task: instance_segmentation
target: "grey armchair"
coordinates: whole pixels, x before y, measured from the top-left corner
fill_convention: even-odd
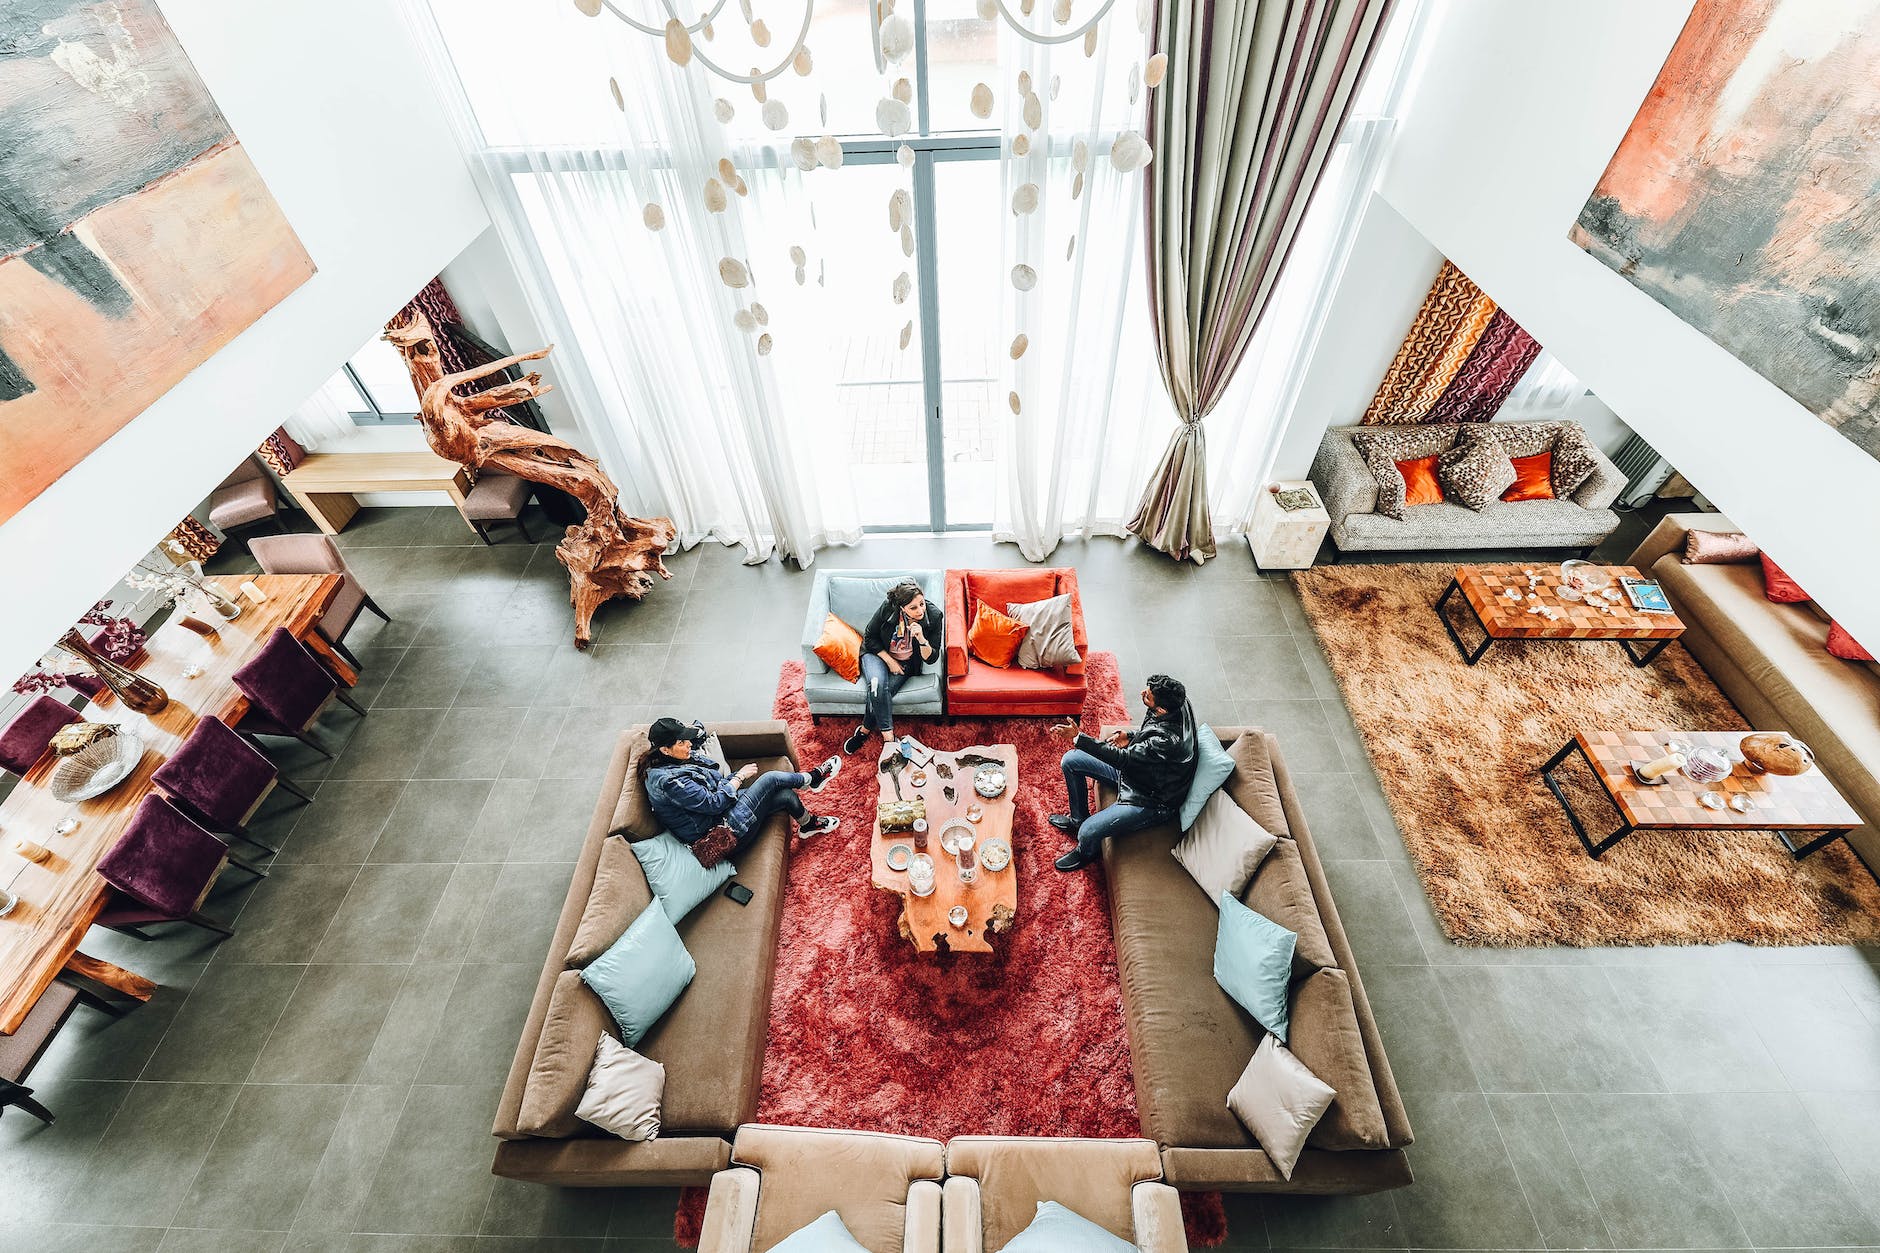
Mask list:
[[[859,570],[818,568],[813,582],[802,642],[805,670],[804,690],[811,713],[817,716],[861,716],[866,705],[861,683],[848,681],[829,669],[812,651],[821,634],[826,615],[832,612],[859,632],[864,631],[871,616],[882,603],[888,589],[903,579],[914,578],[921,586],[930,604],[944,606],[945,579],[942,570]],[[935,661],[909,680],[893,698],[895,714],[940,716],[944,709],[945,641],[935,638]]]

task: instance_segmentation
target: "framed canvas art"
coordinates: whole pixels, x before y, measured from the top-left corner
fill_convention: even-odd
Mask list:
[[[1698,0],[1659,76],[1570,232],[1574,242],[1787,393],[1870,455],[1880,459],[1880,0]]]
[[[3,0],[0,4],[0,523],[11,517],[193,369],[308,279],[316,268],[152,0]]]

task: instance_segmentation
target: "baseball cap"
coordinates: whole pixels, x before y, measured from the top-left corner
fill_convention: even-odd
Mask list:
[[[667,748],[682,739],[696,744],[701,743],[705,737],[702,726],[696,723],[685,723],[673,717],[661,717],[652,723],[649,732],[649,742],[656,748]]]

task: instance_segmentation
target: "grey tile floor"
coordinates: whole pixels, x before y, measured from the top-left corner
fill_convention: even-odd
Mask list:
[[[285,757],[291,773],[319,787],[312,807],[275,810],[262,825],[284,848],[260,885],[233,874],[210,908],[236,918],[238,937],[216,947],[183,933],[146,944],[99,932],[87,946],[159,979],[153,1002],[118,1022],[82,1008],[33,1076],[60,1121],[49,1129],[14,1113],[0,1120],[0,1249],[324,1251],[583,1249],[647,1252],[669,1246],[674,1193],[557,1191],[491,1177],[489,1123],[614,731],[663,709],[715,719],[766,715],[781,660],[794,655],[810,576],[708,547],[674,559],[675,577],[641,604],[605,608],[591,656],[571,650],[564,579],[548,546],[478,545],[452,512],[369,510],[341,537],[351,561],[396,620],[356,628],[370,718],[336,712],[323,732],[342,751],[333,765]],[[1157,668],[1184,676],[1208,720],[1266,724],[1283,737],[1418,1134],[1413,1188],[1354,1200],[1229,1197],[1230,1245],[1248,1248],[1700,1248],[1880,1247],[1880,985],[1875,953],[1849,949],[1462,950],[1440,937],[1329,672],[1284,580],[1259,576],[1241,544],[1200,570],[1110,540],[1065,545],[1056,559],[1078,565],[1092,640],[1117,653],[1130,683]],[[823,555],[830,566],[1016,564],[1015,551],[978,538],[880,539]]]

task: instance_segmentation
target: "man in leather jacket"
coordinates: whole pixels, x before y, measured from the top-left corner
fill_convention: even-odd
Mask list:
[[[1074,720],[1051,728],[1052,735],[1075,746],[1063,756],[1061,765],[1070,799],[1070,813],[1050,815],[1050,824],[1075,838],[1078,846],[1055,861],[1057,870],[1076,871],[1098,860],[1104,839],[1132,833],[1175,819],[1193,781],[1198,755],[1196,725],[1182,683],[1166,675],[1151,675],[1140,695],[1147,711],[1137,730],[1115,732],[1102,741],[1080,733]],[[1086,784],[1093,780],[1117,789],[1117,802],[1093,815],[1089,813]]]

